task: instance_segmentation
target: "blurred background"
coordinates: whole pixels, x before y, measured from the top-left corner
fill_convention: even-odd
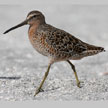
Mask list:
[[[8,33],[8,34],[4,35],[3,32],[13,26],[23,21],[26,17],[29,12],[33,10],[38,10],[42,12],[45,16],[47,23],[64,30],[72,34],[83,41],[94,45],[101,46],[108,50],[108,5],[86,5],[58,4],[52,5],[44,4],[39,4],[35,5],[0,5],[0,61],[0,100],[26,100],[32,98],[33,92],[38,85],[47,67],[48,63],[47,58],[41,55],[34,50],[31,45],[28,39],[28,30],[29,26],[24,26]],[[78,73],[79,78],[83,80],[88,84],[96,83],[97,78],[100,85],[100,89],[104,88],[102,84],[107,84],[104,82],[108,82],[106,77],[101,77],[104,78],[100,81],[100,75],[108,72],[108,52],[102,53],[96,56],[85,58],[79,61],[72,61],[76,66]],[[71,86],[75,86],[75,78],[70,67],[65,62],[61,62],[53,65],[51,72],[49,76],[47,83],[45,83],[48,87],[50,92],[52,85],[54,82],[54,88],[60,88],[67,83]],[[43,99],[67,100],[100,100],[104,99],[104,100],[108,99],[108,92],[103,95],[103,90],[101,95],[95,94],[101,91],[96,91],[98,87],[94,87],[95,97],[93,93],[89,95],[86,91],[78,92],[81,93],[81,97],[77,97],[78,90],[75,96],[69,97],[74,94],[67,94],[63,95],[62,92],[58,99],[58,92],[55,91],[55,94],[53,94],[52,98],[45,94],[37,98],[39,100]],[[72,80],[74,81],[73,85],[68,82]],[[88,92],[92,88],[92,84],[89,90],[86,88]],[[62,89],[64,90],[66,86]],[[71,88],[76,91],[76,89]],[[76,92],[69,90],[72,92]]]

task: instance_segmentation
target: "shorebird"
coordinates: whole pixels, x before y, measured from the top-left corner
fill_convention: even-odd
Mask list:
[[[73,70],[74,74],[75,74],[76,82],[77,86],[80,87],[80,82],[77,75],[75,67],[70,61],[71,60],[79,60],[83,58],[84,57],[91,56],[105,51],[104,48],[92,45],[89,44],[84,42],[67,32],[63,30],[57,28],[53,26],[46,23],[44,15],[39,11],[35,10],[30,12],[29,12],[25,20],[21,23],[11,28],[4,32],[4,34],[8,33],[8,32],[24,25],[30,25],[28,31],[29,39],[31,43],[36,50],[43,55],[48,57],[49,58],[49,62],[47,70],[39,87],[36,89],[35,93],[34,97],[35,96],[40,92],[42,91],[42,87],[48,75],[51,65],[56,62],[63,61],[67,61]]]

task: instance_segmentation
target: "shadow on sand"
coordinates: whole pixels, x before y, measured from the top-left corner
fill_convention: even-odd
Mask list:
[[[4,79],[13,80],[17,80],[21,78],[22,77],[0,77],[0,79]]]

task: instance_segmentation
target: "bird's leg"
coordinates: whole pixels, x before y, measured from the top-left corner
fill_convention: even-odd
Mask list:
[[[67,61],[71,66],[72,70],[73,69],[75,76],[77,84],[78,87],[81,88],[79,79],[78,78],[76,70],[74,65],[68,60]]]
[[[47,70],[41,83],[40,84],[39,88],[37,89],[34,96],[35,96],[40,92],[44,90],[41,89],[48,75],[51,65],[52,64],[49,64]]]

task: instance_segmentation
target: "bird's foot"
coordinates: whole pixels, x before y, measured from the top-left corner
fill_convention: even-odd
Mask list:
[[[38,88],[35,93],[34,96],[35,97],[38,93],[43,92],[44,92],[44,90],[40,88]]]
[[[83,81],[78,81],[77,83],[77,87],[82,88],[84,83]]]

